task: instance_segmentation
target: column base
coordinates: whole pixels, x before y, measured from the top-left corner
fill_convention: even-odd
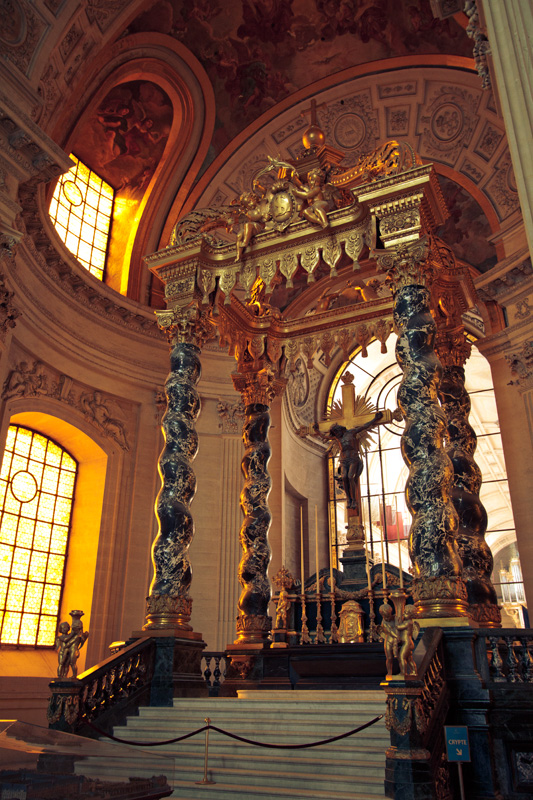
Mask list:
[[[245,646],[258,644],[261,646],[270,642],[269,637],[272,627],[272,618],[267,615],[254,615],[249,614],[245,615],[239,615],[237,618],[236,629],[237,637],[235,644],[241,644]]]
[[[203,637],[201,633],[190,630],[183,630],[182,628],[174,626],[153,628],[145,626],[143,629],[132,632],[131,638],[135,638],[152,637],[152,638],[169,637],[191,641],[202,641]]]
[[[477,628],[479,627],[478,623],[468,617],[422,617],[415,617],[421,628],[430,627],[441,627],[445,628],[452,627],[464,627]]]

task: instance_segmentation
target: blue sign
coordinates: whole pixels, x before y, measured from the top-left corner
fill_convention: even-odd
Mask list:
[[[467,726],[445,726],[445,735],[448,761],[461,762],[470,762],[471,760]]]

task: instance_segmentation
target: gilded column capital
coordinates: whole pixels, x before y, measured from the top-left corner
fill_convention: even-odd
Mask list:
[[[243,372],[236,372],[232,374],[232,379],[234,387],[241,395],[245,406],[252,404],[261,404],[266,406],[270,406],[275,396],[281,394],[285,386],[286,381],[278,377],[274,370],[267,366],[257,371]]]
[[[430,285],[434,272],[434,267],[428,257],[430,250],[427,237],[423,237],[413,242],[409,242],[384,251],[378,250],[372,250],[371,255],[376,261],[379,270],[387,272],[387,282],[395,295],[400,289],[410,286],[422,286],[426,287]]]
[[[201,349],[206,342],[216,338],[216,327],[208,309],[199,308],[197,303],[193,301],[187,305],[170,309],[156,311],[157,323],[159,328],[165,332],[170,345],[181,343],[193,344]]]
[[[435,341],[435,350],[444,368],[453,367],[464,367],[471,354],[472,346],[466,335],[462,323],[454,329],[437,327],[437,333]]]

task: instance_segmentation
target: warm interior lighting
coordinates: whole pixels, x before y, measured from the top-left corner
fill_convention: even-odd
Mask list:
[[[18,426],[9,426],[0,477],[0,644],[47,646],[54,644],[62,588],[77,467],[76,461],[64,450],[51,440],[34,431]]]
[[[59,178],[52,199],[49,212],[57,232],[68,249],[96,278],[103,279],[114,200],[114,192],[112,188],[73,155],[69,157],[75,162],[75,166]]]

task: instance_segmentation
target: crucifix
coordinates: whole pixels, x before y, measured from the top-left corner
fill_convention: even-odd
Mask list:
[[[299,428],[298,434],[302,436],[317,433],[330,440],[338,450],[339,464],[336,480],[344,491],[347,503],[348,526],[347,539],[352,548],[358,549],[364,545],[364,537],[359,505],[360,494],[359,481],[364,465],[361,451],[369,445],[369,431],[377,425],[389,423],[394,419],[401,419],[401,413],[398,408],[394,413],[389,410],[377,411],[362,397],[355,397],[354,376],[346,372],[342,377],[342,403],[335,403],[327,419],[312,426]]]

